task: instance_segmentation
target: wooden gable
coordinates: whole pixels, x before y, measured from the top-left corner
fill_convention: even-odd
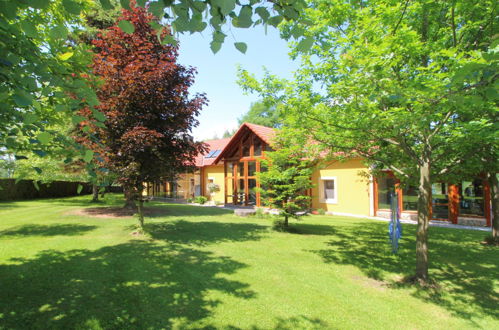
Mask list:
[[[222,160],[250,159],[261,158],[264,154],[265,150],[270,150],[269,143],[256,134],[254,129],[248,124],[243,124],[240,128],[234,135],[215,161],[216,164]]]

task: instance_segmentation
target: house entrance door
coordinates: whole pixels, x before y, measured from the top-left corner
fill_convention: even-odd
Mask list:
[[[433,183],[432,186],[432,218],[434,219],[449,220],[449,205],[448,188],[448,184],[444,183]]]

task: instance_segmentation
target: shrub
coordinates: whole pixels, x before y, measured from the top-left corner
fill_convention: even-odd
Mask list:
[[[325,215],[326,211],[324,209],[320,208],[318,209],[317,210],[318,214],[321,215]]]
[[[187,198],[186,201],[188,203],[193,203],[193,199],[191,198]]]
[[[200,204],[201,204],[201,205],[206,203],[208,199],[204,196],[198,196],[194,198],[194,202]]]

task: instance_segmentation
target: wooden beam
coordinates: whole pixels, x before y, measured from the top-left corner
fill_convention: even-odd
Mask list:
[[[257,174],[256,181],[256,185],[257,189],[256,196],[256,206],[259,207],[261,206],[261,202],[260,197],[261,199],[260,191],[259,191],[261,187],[259,177],[258,179],[258,175]],[[260,161],[256,161],[256,173],[260,173]]]
[[[224,204],[227,204],[227,191],[228,193],[227,186],[227,163],[224,159]]]
[[[458,185],[452,184],[450,184],[448,190],[449,188],[449,219],[453,224],[457,224],[458,222],[459,210],[459,189]]]
[[[248,205],[249,199],[249,189],[248,170],[248,161],[244,161],[243,163],[244,165],[244,183],[245,201],[245,205]]]

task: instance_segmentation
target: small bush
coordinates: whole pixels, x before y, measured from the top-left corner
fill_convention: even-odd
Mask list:
[[[187,198],[186,201],[188,203],[193,203],[193,199],[191,198]]]
[[[204,196],[198,196],[194,198],[194,202],[202,205],[206,203],[208,199]]]
[[[324,209],[320,208],[318,209],[317,210],[318,214],[321,215],[325,215],[326,211]]]

